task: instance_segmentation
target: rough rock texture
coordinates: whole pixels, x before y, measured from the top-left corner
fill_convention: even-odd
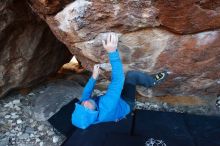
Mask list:
[[[36,7],[35,2],[31,3],[32,9],[42,17],[47,23],[58,39],[65,43],[71,52],[81,61],[83,66],[92,71],[92,65],[97,62],[107,62],[106,54],[101,45],[101,39],[106,36],[105,32],[114,31],[120,35],[119,49],[123,60],[125,71],[136,69],[149,72],[154,73],[165,68],[172,72],[166,83],[148,92],[147,97],[167,95],[172,96],[174,99],[181,96],[191,97],[195,97],[203,101],[191,100],[192,104],[197,105],[197,101],[214,108],[216,96],[220,91],[220,39],[220,30],[218,29],[220,25],[220,3],[216,0],[184,0],[186,1],[174,0],[170,1],[164,0],[142,0],[136,1],[132,0],[112,1],[100,0],[102,1],[88,0],[76,0],[67,5],[58,12],[51,15],[43,12],[39,13],[39,7]],[[166,102],[170,98],[157,98],[159,101]],[[57,3],[61,1],[56,0]]]
[[[33,114],[36,120],[39,121],[46,121],[58,111],[59,111],[61,107],[68,103],[73,99],[76,98],[80,98],[81,94],[83,90],[82,86],[80,86],[77,82],[73,81],[63,80],[60,79],[46,84],[46,87],[43,93],[36,98],[33,102]]]
[[[42,79],[48,75],[57,71],[65,62],[69,61],[72,55],[65,46],[56,39],[52,33],[47,25],[36,15],[32,11],[25,0],[8,0],[6,1],[1,1],[0,4],[0,69],[0,98],[4,95],[11,89],[20,87],[29,86],[39,82]]]
[[[220,28],[220,1],[218,0],[183,0],[185,1],[179,0],[171,0],[173,1],[165,0],[157,0],[155,5],[160,11],[159,18],[161,25],[162,25],[173,31],[177,33],[184,34],[193,33],[211,29]]]

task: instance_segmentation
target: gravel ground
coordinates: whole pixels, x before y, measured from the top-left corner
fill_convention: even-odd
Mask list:
[[[32,92],[25,96],[18,93],[13,93],[9,95],[5,98],[1,100],[0,101],[0,146],[57,146],[61,144],[65,139],[65,137],[61,134],[53,129],[49,123],[44,121],[40,122],[35,120],[32,115],[31,106],[31,101],[35,98],[36,94],[40,94],[44,91],[40,91],[35,93]]]

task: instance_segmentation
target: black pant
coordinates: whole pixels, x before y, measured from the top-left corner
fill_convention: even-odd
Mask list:
[[[131,109],[133,109],[135,104],[136,85],[140,85],[149,88],[154,86],[155,81],[153,77],[146,73],[144,73],[140,71],[128,71],[126,75],[124,84],[123,89],[121,95],[126,102],[130,105]]]

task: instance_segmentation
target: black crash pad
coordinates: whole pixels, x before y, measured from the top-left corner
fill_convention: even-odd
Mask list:
[[[139,136],[133,136],[122,134],[116,134],[112,135],[109,135],[106,140],[104,145],[102,146],[146,146],[145,144],[146,142],[144,138]]]
[[[194,146],[194,142],[192,137],[187,128],[184,121],[184,114],[180,114],[167,112],[161,112],[151,111],[141,110],[137,110],[135,116],[134,132],[133,135],[142,137],[146,139],[146,140],[152,138],[155,140],[162,140],[168,146]]]
[[[197,146],[220,146],[220,117],[214,116],[210,116],[192,115],[188,115],[186,113],[184,119],[187,127],[193,138],[196,145]]]
[[[63,146],[103,146],[105,142],[108,135],[121,134],[127,134],[129,135],[131,131],[132,125],[133,116],[129,115],[127,115],[127,118],[123,119],[118,122],[106,122],[92,125],[86,129],[85,130],[81,129],[77,129],[72,135],[72,136],[67,139],[62,145]]]
[[[67,137],[71,136],[74,131],[75,129],[76,131],[76,127],[72,125],[71,121],[71,117],[73,110],[74,112],[75,107],[75,103],[79,101],[76,97],[75,99],[74,99],[70,102],[64,106],[55,114],[50,118],[49,118],[48,122],[58,131]]]
[[[96,124],[91,126],[84,130],[74,127],[71,123],[71,116],[75,107],[75,103],[79,100],[75,99],[60,109],[60,111],[58,112],[48,120],[52,126],[67,137],[66,141],[61,146],[124,146],[122,145],[130,146],[134,145],[141,146],[150,140],[150,139],[158,142],[162,140],[167,146],[220,146],[220,117],[198,116],[199,115],[182,114],[166,112],[161,112],[142,110],[135,110],[135,116],[128,115],[127,118],[122,120],[118,122],[109,122]]]

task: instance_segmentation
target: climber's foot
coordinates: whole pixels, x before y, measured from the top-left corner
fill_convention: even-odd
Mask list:
[[[156,74],[153,74],[152,76],[154,79],[155,80],[154,85],[157,85],[161,83],[167,78],[168,74],[168,72],[167,71],[163,71]]]

